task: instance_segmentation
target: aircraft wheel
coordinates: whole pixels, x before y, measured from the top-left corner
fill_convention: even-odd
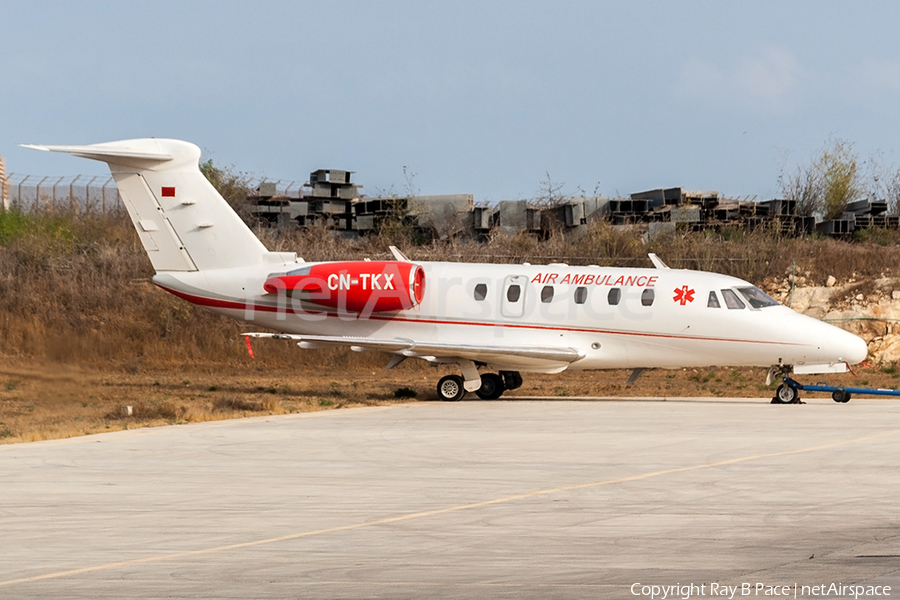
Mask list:
[[[476,395],[483,400],[494,400],[499,398],[505,390],[503,379],[500,375],[492,373],[486,373],[481,375],[481,387],[476,391]]]
[[[500,375],[503,381],[503,385],[506,390],[511,390],[516,389],[522,386],[523,380],[519,372],[511,371],[501,371]]]
[[[466,392],[463,386],[463,378],[457,375],[447,375],[440,379],[437,386],[437,392],[442,401],[457,401],[462,399]]]
[[[832,398],[835,402],[842,403],[847,403],[851,398],[851,394],[844,390],[839,389],[832,392]]]
[[[776,389],[775,400],[778,400],[782,404],[793,404],[798,402],[799,398],[799,394],[797,390],[789,386],[782,384]]]

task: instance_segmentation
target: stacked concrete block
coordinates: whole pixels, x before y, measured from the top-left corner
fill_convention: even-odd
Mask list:
[[[455,235],[483,236],[495,229],[505,234],[530,233],[546,236],[552,231],[561,231],[568,235],[586,234],[590,223],[600,220],[617,225],[636,225],[647,231],[650,239],[679,230],[719,229],[724,227],[767,228],[788,235],[800,235],[815,231],[828,235],[845,236],[860,228],[873,227],[900,228],[900,217],[887,215],[887,203],[868,199],[851,203],[842,218],[818,224],[815,218],[797,215],[797,204],[794,200],[774,199],[762,202],[722,198],[719,192],[710,190],[685,190],[680,187],[660,188],[637,192],[625,198],[577,197],[559,204],[534,206],[523,200],[502,200],[496,207],[476,206],[472,194],[427,195],[407,197],[359,198],[359,184],[351,183],[351,171],[321,169],[311,173],[306,192],[299,199],[277,194],[274,184],[263,182],[250,198],[252,214],[273,224],[322,225],[355,235],[377,230],[384,219],[401,219],[427,236],[442,238]]]
[[[336,198],[349,201],[359,198],[359,189],[363,186],[350,183],[352,171],[328,169],[320,169],[311,173],[309,181],[305,186],[311,189],[307,196],[318,198]]]
[[[582,198],[584,206],[584,212],[587,223],[591,223],[595,220],[604,219],[609,215],[609,207],[610,198],[608,197],[598,196],[600,197],[588,197]]]
[[[429,230],[440,239],[459,233],[469,228],[470,216],[474,209],[474,196],[470,194],[454,194],[452,195],[434,195],[410,197],[407,202],[407,210],[408,214],[415,217],[417,225],[420,229]]]
[[[500,201],[498,205],[498,216],[497,223],[501,232],[512,235],[527,230],[527,210],[528,208],[526,200],[518,200],[508,201]]]
[[[486,233],[492,228],[495,215],[494,209],[484,206],[479,207],[477,206],[473,208],[472,217],[472,227],[475,232],[480,233]]]

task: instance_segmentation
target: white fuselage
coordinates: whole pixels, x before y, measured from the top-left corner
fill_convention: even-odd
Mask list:
[[[186,299],[238,319],[283,332],[317,335],[408,339],[417,342],[519,346],[563,346],[580,350],[585,356],[568,366],[569,370],[650,367],[811,365],[860,362],[866,355],[866,344],[854,335],[780,305],[755,308],[737,292],[744,308],[727,308],[723,290],[739,290],[753,285],[734,277],[698,271],[667,269],[642,269],[549,265],[421,262],[426,274],[425,295],[420,305],[410,310],[361,316],[307,304],[287,296],[264,293],[262,286],[273,267],[158,274],[154,282]],[[491,366],[529,370],[526,360]],[[520,285],[518,300],[508,289]],[[712,291],[717,302],[709,302]]]

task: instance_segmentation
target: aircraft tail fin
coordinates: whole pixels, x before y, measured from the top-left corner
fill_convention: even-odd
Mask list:
[[[80,157],[107,162],[122,199],[154,268],[157,272],[172,271],[191,271],[248,266],[261,263],[267,249],[202,174],[199,168],[200,150],[196,145],[182,141],[156,138],[130,140],[82,146],[24,146],[33,149],[68,153]]]

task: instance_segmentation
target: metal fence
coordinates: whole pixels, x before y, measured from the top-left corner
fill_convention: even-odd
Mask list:
[[[9,209],[9,203],[7,187],[7,178],[5,168],[5,164],[1,155],[0,157],[0,209],[7,210]]]
[[[105,214],[122,210],[117,188],[111,176],[71,176],[67,177],[22,175],[10,173],[6,183],[6,192],[7,200],[4,208],[27,212],[44,211],[65,211],[81,213],[96,213]]]
[[[114,180],[110,175],[98,176],[59,176],[25,175],[10,173],[6,179],[2,196],[3,200],[2,208],[7,210],[11,209],[25,212],[46,211],[63,211],[79,213],[107,214],[120,212],[124,209]],[[277,194],[298,199],[301,195],[302,181],[279,180],[274,183]],[[258,186],[260,182],[250,181],[247,186],[252,189]]]

